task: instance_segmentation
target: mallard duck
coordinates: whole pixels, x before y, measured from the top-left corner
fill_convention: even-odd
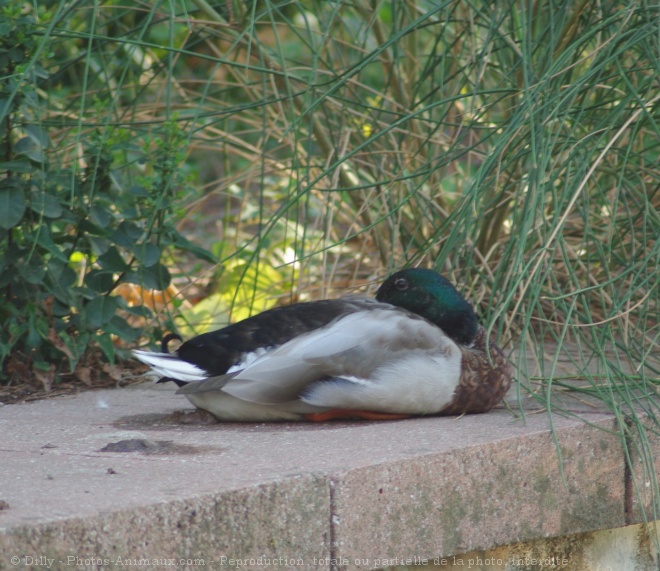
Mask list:
[[[471,306],[448,280],[433,271],[424,269],[406,269],[393,274],[379,287],[375,299],[355,296],[276,307],[222,329],[197,336],[183,343],[174,354],[167,351],[168,337],[163,341],[162,352],[134,351],[135,356],[165,381],[174,381],[192,404],[223,421],[326,420],[336,418],[394,419],[417,415],[443,415],[486,412],[501,400],[512,382],[511,368],[502,352],[479,323]]]

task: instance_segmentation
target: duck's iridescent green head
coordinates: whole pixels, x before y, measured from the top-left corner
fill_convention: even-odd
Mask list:
[[[469,345],[474,341],[478,327],[478,321],[472,307],[448,280],[431,270],[416,268],[410,268],[398,272],[389,277],[381,286],[376,295],[376,300],[400,307],[417,314],[436,324],[453,340],[462,345]]]

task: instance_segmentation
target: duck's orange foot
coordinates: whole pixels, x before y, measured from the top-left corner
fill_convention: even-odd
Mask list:
[[[317,413],[309,413],[304,415],[307,421],[321,422],[338,419],[353,419],[376,420],[397,420],[409,418],[413,415],[404,414],[384,413],[369,411],[341,409],[333,409],[328,411]]]

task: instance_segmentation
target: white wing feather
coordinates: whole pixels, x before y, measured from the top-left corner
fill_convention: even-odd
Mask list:
[[[154,373],[162,377],[168,377],[187,382],[197,382],[206,380],[208,376],[204,370],[193,364],[187,362],[180,359],[173,353],[152,352],[139,350],[134,350],[133,353],[137,359],[151,366]]]

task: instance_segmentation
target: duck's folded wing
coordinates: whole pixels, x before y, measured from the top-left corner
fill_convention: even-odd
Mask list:
[[[326,327],[296,338],[260,358],[227,381],[221,389],[225,392],[246,401],[264,404],[279,404],[297,400],[308,386],[316,381],[340,378],[369,379],[374,371],[409,351],[442,350],[443,343],[448,349],[457,348],[438,328],[426,321],[398,308],[388,307],[354,313],[341,318]]]
[[[354,316],[349,316],[329,326],[298,337],[258,358],[243,369],[232,373],[213,377],[198,383],[191,383],[178,390],[177,394],[188,394],[218,391],[222,391],[246,401],[264,404],[278,404],[294,400],[306,385],[323,377],[323,365],[336,354],[354,351],[365,338],[350,327]]]
[[[180,387],[175,394],[184,394],[184,395],[210,392],[221,391],[227,383],[239,373],[237,372],[212,377],[200,382],[192,382]]]

